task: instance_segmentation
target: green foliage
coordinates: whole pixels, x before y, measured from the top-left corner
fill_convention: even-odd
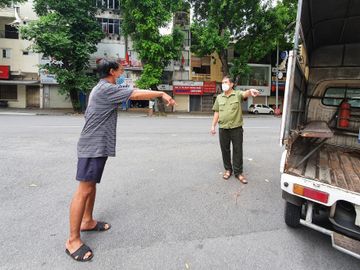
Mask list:
[[[144,70],[140,78],[137,82],[137,86],[144,88],[152,87],[159,83],[164,69],[172,59],[178,59],[183,40],[183,35],[180,29],[175,28],[172,34],[162,36],[159,31],[159,28],[166,26],[173,16],[173,12],[184,8],[182,0],[145,0],[141,1],[135,0],[123,0],[121,2],[124,20],[122,26],[123,32],[131,38],[134,43],[134,48],[137,52],[144,66]]]
[[[225,0],[192,0],[195,16],[192,28],[192,51],[201,56],[217,52],[223,65],[223,74],[230,73],[234,77],[245,74],[250,71],[246,64],[251,60],[255,61],[260,59],[273,50],[278,42],[283,46],[288,46],[288,42],[285,38],[285,32],[288,25],[295,20],[296,8],[296,0],[285,0],[279,3],[274,7],[270,6],[272,1],[250,0],[233,1]],[[235,52],[240,56],[233,60],[231,68],[228,67],[227,52],[228,46],[234,46]]]
[[[56,75],[62,93],[70,95],[74,109],[77,101],[77,93],[81,91],[88,92],[94,84],[94,79],[86,74],[90,55],[96,51],[96,44],[100,41],[103,36],[101,29],[96,20],[95,15],[97,10],[94,6],[92,0],[65,0],[61,1],[53,0],[48,1],[40,0],[34,0],[34,8],[39,16],[39,20],[32,22],[21,28],[22,38],[33,41],[32,50],[51,58],[51,63],[45,66],[52,73]]]
[[[11,7],[14,3],[14,5],[17,4],[26,2],[28,0],[19,0],[15,1],[9,0],[0,0],[0,8],[9,7]]]

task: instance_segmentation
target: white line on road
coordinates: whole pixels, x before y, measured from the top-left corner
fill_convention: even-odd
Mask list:
[[[274,127],[248,127],[246,126],[243,128],[248,129],[270,129]]]
[[[75,126],[67,125],[62,126],[58,125],[40,125],[36,126],[32,126],[30,127],[43,128],[79,128],[84,127],[79,125]]]
[[[33,116],[37,114],[31,113],[24,113],[10,112],[0,112],[0,115],[29,115]]]

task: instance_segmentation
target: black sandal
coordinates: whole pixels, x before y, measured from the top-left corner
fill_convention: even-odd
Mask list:
[[[92,250],[86,245],[84,243],[81,247],[74,252],[72,254],[67,248],[65,251],[70,257],[77,261],[84,262],[89,261],[93,258],[93,254]],[[85,258],[84,259],[85,255],[89,252],[91,252],[91,254],[89,257]]]
[[[86,232],[93,231],[100,232],[109,230],[111,227],[111,225],[110,224],[105,222],[97,221],[97,223],[94,228],[90,229],[81,230],[81,232]],[[104,226],[108,225],[109,227],[107,228]]]

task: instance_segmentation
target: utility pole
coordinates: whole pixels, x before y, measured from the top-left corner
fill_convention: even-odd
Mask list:
[[[276,92],[275,111],[278,107],[278,82],[279,66],[279,41],[277,41],[277,53],[276,60],[277,58],[276,63]]]

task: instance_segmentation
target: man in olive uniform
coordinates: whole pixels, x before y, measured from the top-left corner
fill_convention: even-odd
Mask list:
[[[222,87],[223,93],[218,95],[213,106],[214,115],[211,128],[211,133],[213,136],[216,132],[215,128],[218,122],[219,124],[219,134],[220,144],[225,171],[223,175],[224,180],[228,180],[233,173],[238,180],[243,184],[247,184],[247,181],[243,174],[243,127],[243,120],[241,103],[250,96],[255,97],[259,95],[259,91],[255,89],[251,89],[244,91],[237,91],[233,90],[234,84],[233,80],[229,76],[225,76],[222,81]],[[231,151],[230,146],[231,142],[233,147],[233,159],[231,164]]]

